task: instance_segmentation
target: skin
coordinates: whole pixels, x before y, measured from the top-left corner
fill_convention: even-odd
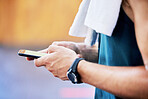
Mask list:
[[[89,84],[114,94],[120,97],[125,98],[148,98],[148,70],[145,69],[145,66],[138,66],[134,67],[130,66],[128,67],[108,66],[98,64],[84,60],[83,60],[81,61],[80,61],[77,69],[79,74],[80,74],[82,82]],[[81,47],[87,50],[87,48],[93,52],[97,52],[91,47],[87,47],[83,45],[85,44],[70,43],[70,41],[68,46],[68,41],[65,45],[65,43],[56,42],[51,45],[46,49],[40,52],[46,53],[50,53],[49,54],[45,56],[35,60],[35,64],[37,67],[44,66],[56,77],[57,77],[63,80],[67,80],[67,76],[66,73],[70,66],[77,57],[84,57],[85,55],[81,53],[82,51]],[[123,2],[123,7],[128,16],[132,19],[135,25],[136,37],[139,48],[142,55],[143,59],[145,65],[148,65],[148,50],[147,46],[148,38],[148,0],[127,0],[125,4],[125,2]],[[75,51],[76,48],[78,48],[80,53],[77,54]]]
[[[98,62],[98,44],[96,44],[92,46],[87,45],[83,43],[68,42],[62,41],[60,42],[53,42],[52,45],[63,46],[70,49],[74,50],[79,56],[79,57],[84,58],[85,58],[85,60],[96,63]]]

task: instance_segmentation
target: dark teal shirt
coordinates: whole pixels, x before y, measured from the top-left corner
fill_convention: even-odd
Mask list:
[[[98,47],[99,58],[98,63],[103,65],[112,66],[134,66],[143,65],[143,61],[138,47],[137,44],[135,35],[135,31],[134,24],[129,18],[124,11],[122,7],[121,7],[119,16],[118,21],[111,37],[107,36],[103,34],[99,34],[99,49]],[[112,94],[97,88],[96,87],[95,95],[95,99],[116,99],[120,98]]]

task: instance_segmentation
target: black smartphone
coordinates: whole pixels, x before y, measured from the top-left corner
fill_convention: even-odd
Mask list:
[[[39,58],[45,55],[47,55],[47,53],[41,53],[36,51],[26,50],[21,49],[20,51],[19,49],[18,55],[21,56],[35,58]]]

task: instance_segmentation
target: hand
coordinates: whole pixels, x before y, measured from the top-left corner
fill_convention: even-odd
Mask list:
[[[77,53],[79,57],[83,57],[82,56],[78,47],[78,43],[67,41],[54,41],[52,44],[52,45],[61,46],[68,48],[76,52]],[[25,59],[29,61],[34,60],[34,58],[28,57]],[[38,52],[42,52],[45,53],[47,49],[43,50]]]
[[[58,41],[60,42],[56,41],[51,44],[53,45],[62,46],[70,49],[74,51],[78,54],[80,54],[80,51],[77,45],[77,43],[68,41]]]
[[[78,43],[66,41],[62,41],[58,42],[56,41],[57,42],[53,42],[52,45],[63,46],[67,48],[71,49],[77,53],[80,58],[84,58],[86,60],[91,62],[98,63],[98,45],[97,44],[93,46],[86,45],[85,43]]]
[[[78,58],[77,54],[72,50],[64,47],[62,46],[60,46],[50,45],[48,48],[40,52],[50,53],[49,54],[37,59],[35,59],[35,62],[34,60],[36,66],[38,67],[43,66],[45,66],[47,70],[51,72],[54,76],[59,78],[63,80],[68,80],[67,76],[66,74],[71,65],[74,61],[77,57]]]

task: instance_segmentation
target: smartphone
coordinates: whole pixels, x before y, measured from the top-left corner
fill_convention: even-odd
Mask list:
[[[21,56],[27,57],[34,58],[36,59],[41,57],[47,55],[47,53],[41,53],[36,51],[26,50],[25,50],[22,49],[18,51],[18,55]]]

